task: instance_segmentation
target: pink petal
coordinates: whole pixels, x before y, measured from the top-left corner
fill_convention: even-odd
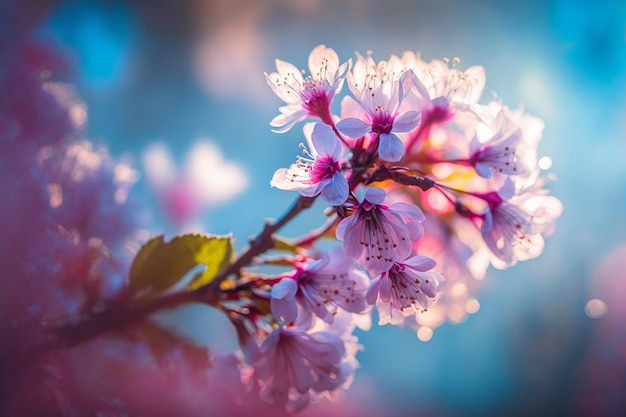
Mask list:
[[[277,321],[293,322],[297,319],[298,313],[297,304],[295,299],[280,299],[272,298],[270,304],[272,314]]]
[[[383,302],[384,303],[389,303],[391,300],[391,285],[387,272],[380,277],[381,282],[379,286],[379,300]]]
[[[370,287],[367,289],[366,298],[367,303],[371,305],[375,304],[378,298],[379,293],[380,289],[380,283],[381,279],[382,278],[378,277],[371,281]]]
[[[412,221],[423,222],[426,218],[423,212],[419,207],[414,204],[407,203],[403,202],[397,202],[389,206],[389,210],[390,209],[408,218]]]
[[[404,264],[411,267],[413,269],[419,271],[427,271],[431,269],[436,266],[436,261],[426,256],[420,255],[415,256],[411,257],[402,262]]]

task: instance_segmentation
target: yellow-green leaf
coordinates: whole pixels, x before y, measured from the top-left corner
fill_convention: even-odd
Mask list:
[[[292,242],[285,238],[280,236],[274,235],[276,236],[273,236],[274,245],[274,249],[282,251],[287,251],[298,254],[298,248]]]
[[[165,290],[173,285],[186,275],[190,270],[198,265],[205,265],[205,269],[199,276],[203,283],[210,282],[225,265],[230,263],[233,251],[232,242],[230,236],[213,236],[194,234],[189,234],[176,237],[166,243],[162,235],[154,238],[145,243],[136,255],[130,270],[130,288],[133,293],[145,292],[149,293],[160,292]]]
[[[230,264],[234,250],[230,236],[221,238],[212,238],[211,242],[206,242],[197,253],[197,261],[206,265],[204,272],[195,276],[189,286],[193,289],[208,283],[224,268]]]

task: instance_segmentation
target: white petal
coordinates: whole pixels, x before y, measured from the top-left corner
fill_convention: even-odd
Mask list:
[[[311,51],[308,60],[308,65],[311,75],[315,79],[330,79],[331,82],[335,80],[332,79],[339,66],[339,58],[336,52],[331,48],[329,48],[324,45],[319,45]],[[322,67],[326,67],[325,77],[321,77],[320,70],[321,72]]]
[[[349,60],[342,64],[337,70],[334,76],[333,85],[333,89],[331,92],[333,95],[339,93],[341,90],[347,74],[353,60],[349,59]]]
[[[307,116],[307,112],[299,105],[291,105],[287,106],[280,107],[281,114],[278,115],[270,122],[270,126],[278,128],[276,129],[272,129],[273,132],[278,133],[283,133],[291,129],[295,123],[305,119]]]
[[[422,99],[429,101],[430,101],[430,95],[427,89],[418,77],[414,77],[414,84],[418,92]]]
[[[299,89],[303,81],[302,75],[300,71],[297,67],[290,63],[278,59],[275,60],[277,71],[282,77],[281,82],[284,82]]]
[[[317,187],[310,184],[310,181],[307,181],[307,177],[303,177],[297,174],[300,170],[294,163],[289,169],[283,168],[278,169],[274,174],[270,184],[273,187],[288,191],[301,190],[313,187]],[[296,174],[297,180],[294,180],[294,174]]]

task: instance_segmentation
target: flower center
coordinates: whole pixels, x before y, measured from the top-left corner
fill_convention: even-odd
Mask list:
[[[448,100],[442,97],[433,100],[433,106],[425,110],[423,114],[423,123],[429,125],[437,123],[441,123],[445,122],[449,120],[453,117],[453,113],[450,109],[448,104]]]
[[[301,93],[301,96],[303,100],[303,106],[311,116],[318,116],[324,123],[329,124],[332,120],[330,114],[330,98],[323,85],[319,85],[323,81],[314,81],[311,77],[307,77],[303,84],[303,89]]]
[[[377,106],[374,110],[374,114],[372,120],[372,132],[379,134],[388,134],[392,131],[394,119],[390,114],[385,108],[381,106]]]
[[[334,160],[331,156],[321,156],[316,158],[311,174],[311,180],[313,184],[316,184],[322,181],[322,180],[331,178],[337,172],[341,172],[341,167],[338,161]]]

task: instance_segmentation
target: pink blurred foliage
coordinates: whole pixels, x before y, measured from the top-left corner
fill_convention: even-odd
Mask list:
[[[135,178],[131,168],[112,159],[106,150],[80,138],[86,108],[76,98],[70,86],[56,81],[71,76],[70,66],[51,44],[35,42],[28,33],[36,18],[29,8],[12,3],[1,7],[5,22],[0,35],[0,172],[0,262],[4,266],[0,284],[0,415],[23,416],[74,416],[95,415],[196,416],[249,415],[255,409],[255,415],[280,415],[268,405],[261,404],[257,393],[241,379],[247,367],[236,353],[210,355],[206,349],[192,344],[149,321],[144,321],[117,332],[110,332],[77,346],[58,346],[42,353],[35,348],[53,341],[61,330],[124,300],[127,274],[131,255],[126,246],[134,242],[133,233],[140,225],[134,214],[139,203],[127,194]]]

